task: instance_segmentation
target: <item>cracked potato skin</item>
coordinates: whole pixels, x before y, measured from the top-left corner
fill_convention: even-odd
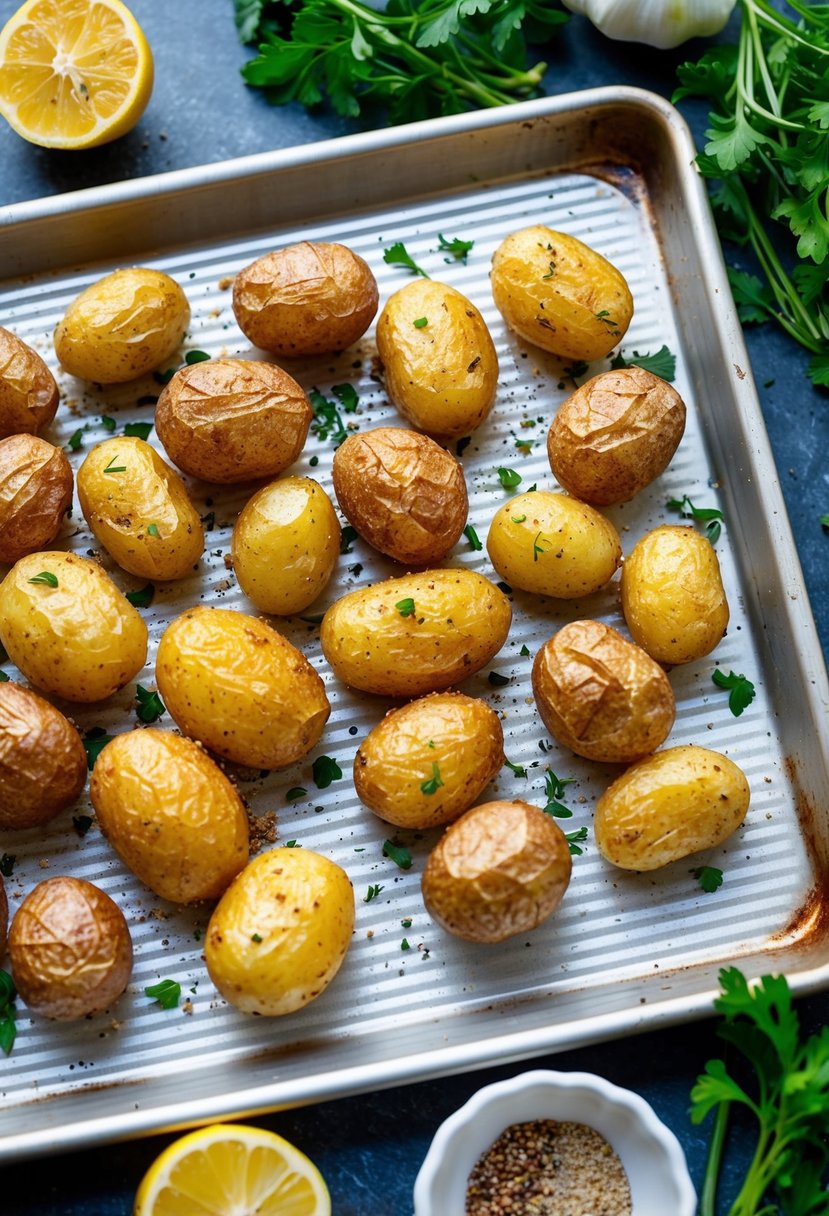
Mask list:
[[[32,691],[14,682],[0,683],[0,829],[13,830],[36,827],[48,822],[76,802],[85,785],[87,773],[87,756],[78,730],[58,709]]]
[[[61,1021],[75,1020],[108,1009],[125,990],[132,970],[133,948],[126,920],[120,908],[106,893],[92,883],[74,877],[58,876],[40,883],[24,898],[13,919],[9,933],[8,947],[13,979],[21,998],[34,1014]]]
[[[90,779],[90,797],[102,832],[130,870],[159,897],[180,905],[218,898],[247,863],[249,855],[249,824],[244,804],[233,785],[199,745],[174,733],[153,729],[136,729],[116,736],[99,753]]]
[[[43,359],[11,331],[0,326],[0,438],[25,433],[36,435],[54,419],[59,403],[59,390],[54,377]]]
[[[355,916],[354,893],[346,872],[334,862],[307,848],[277,848],[254,858],[226,891],[210,918],[205,939],[205,957],[209,976],[225,1000],[244,1012],[276,1017],[294,1012],[320,996],[334,978],[345,957],[352,938]]]
[[[610,627],[596,620],[579,620],[562,627],[537,653],[532,667],[532,687],[539,713],[549,732],[562,744],[586,759],[610,763],[631,763],[654,751],[667,737],[675,719],[675,701],[672,687],[662,668],[641,649]]]
[[[633,765],[614,781],[597,802],[594,825],[595,842],[603,856],[614,865],[627,870],[650,871],[723,843],[742,823],[749,808],[750,790],[746,777],[735,763],[721,753],[694,745],[683,745],[657,752]]]
[[[498,714],[484,701],[457,692],[431,694],[389,712],[370,732],[357,751],[353,767],[354,786],[360,800],[384,821],[405,828],[427,829],[450,822],[468,809],[504,765],[503,731]],[[433,778],[436,764],[441,784],[431,793],[425,793],[422,786]]]
[[[166,273],[150,268],[135,267],[119,269],[89,285],[69,306],[54,332],[55,353],[64,369],[76,377],[101,384],[128,382],[156,369],[177,353],[190,319],[190,306],[180,285]]]
[[[404,428],[382,427],[349,436],[335,453],[332,471],[334,490],[342,511],[361,536],[378,551],[407,566],[423,566],[439,562],[456,543],[463,530],[468,514],[468,497],[463,468],[458,460],[428,436]]]
[[[377,321],[376,338],[386,391],[401,415],[411,424],[434,438],[453,439],[468,435],[485,421],[494,404],[499,368],[495,346],[485,322],[477,308],[460,291],[434,280],[419,278],[390,295]],[[426,319],[427,324],[419,327],[415,322]]]
[[[595,506],[608,506],[628,501],[658,477],[668,466],[683,436],[687,410],[681,397],[671,385],[644,369],[635,366],[602,373],[583,384],[560,407],[549,429],[547,445],[552,472],[562,487],[576,498]]]
[[[267,623],[236,611],[196,606],[177,617],[165,630],[158,647],[156,669],[158,688],[169,712],[181,730],[227,760],[252,768],[275,769],[285,768],[306,754],[318,741],[331,710],[322,680],[303,654]]]
[[[445,689],[480,670],[504,646],[511,622],[511,607],[508,598],[487,578],[467,569],[443,568],[387,580],[346,594],[329,608],[322,621],[320,635],[322,650],[337,677],[350,687],[389,697],[414,697]],[[414,612],[404,617],[396,605],[408,599],[414,600]]]
[[[57,447],[34,435],[20,433],[0,440],[0,560],[11,565],[22,557],[48,547],[59,534],[67,511],[72,503],[74,480],[72,469],[64,453]]]
[[[161,581],[183,578],[192,571],[204,551],[204,534],[200,518],[179,475],[163,461],[150,444],[137,437],[122,436],[98,443],[88,454],[78,470],[77,487],[81,509],[95,536],[121,568],[139,577]],[[116,474],[106,471],[113,466],[124,470]],[[154,535],[147,530],[154,526]]]
[[[188,475],[213,483],[230,484],[276,477],[297,459],[305,443],[313,413],[308,397],[300,385],[278,366],[262,361],[225,358],[199,362],[179,369],[162,391],[156,404],[155,423],[159,439],[172,462]]]
[[[493,943],[533,930],[556,910],[569,884],[572,865],[567,839],[554,820],[537,807],[518,800],[489,802],[472,808],[450,825],[430,854],[422,878],[422,893],[428,912],[445,930],[467,941]]]
[[[295,357],[340,352],[356,342],[367,330],[376,314],[379,298],[376,280],[365,260],[343,244],[305,241],[263,255],[237,274],[233,285],[232,306],[239,328],[255,346],[281,357]]]
[[[607,355],[622,340],[633,316],[633,300],[625,278],[618,269],[600,254],[576,238],[536,224],[511,234],[496,248],[492,259],[491,282],[494,301],[510,329],[537,347],[561,357],[591,362]]]

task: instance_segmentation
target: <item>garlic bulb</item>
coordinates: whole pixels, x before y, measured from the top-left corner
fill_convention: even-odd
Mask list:
[[[663,49],[672,48],[693,37],[714,35],[724,27],[737,0],[564,0],[565,5],[574,12],[586,15],[601,32],[612,39],[638,42]]]

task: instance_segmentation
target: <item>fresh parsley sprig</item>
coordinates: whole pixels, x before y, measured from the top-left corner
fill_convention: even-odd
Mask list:
[[[686,494],[682,499],[669,499],[666,504],[668,510],[676,512],[685,518],[690,518],[697,522],[705,524],[705,535],[712,545],[716,543],[721,533],[722,522],[724,518],[722,511],[715,508],[701,508],[694,505]]]
[[[676,373],[676,357],[664,343],[654,354],[649,353],[641,354],[635,349],[631,355],[626,355],[621,351],[612,359],[610,365],[612,369],[622,369],[635,366],[646,370],[668,382],[674,382]]]
[[[728,675],[716,668],[712,674],[712,681],[719,687],[729,691],[729,707],[733,716],[740,716],[743,712],[752,702],[755,696],[755,685],[741,673],[737,674],[730,670]]]

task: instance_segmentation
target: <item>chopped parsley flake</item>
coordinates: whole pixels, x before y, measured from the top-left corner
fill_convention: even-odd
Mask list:
[[[58,579],[54,573],[47,571],[43,571],[27,580],[30,584],[45,585],[53,588],[57,588],[59,584]]]
[[[432,776],[421,783],[420,788],[422,793],[427,796],[435,794],[439,788],[444,784],[441,777],[439,767],[437,763],[433,761],[432,768]]]
[[[427,327],[428,323],[428,317],[420,317],[413,320],[413,327],[420,329]]]
[[[181,994],[181,985],[175,980],[166,979],[153,986],[144,987],[144,994],[154,1000],[164,1009],[177,1008]]]
[[[404,870],[410,869],[412,865],[412,858],[408,849],[404,846],[397,845],[393,840],[385,840],[382,849],[383,854],[395,863],[400,868]]]
[[[448,263],[453,259],[466,264],[468,254],[474,246],[475,242],[474,240],[465,241],[458,237],[446,239],[443,234],[439,234],[439,243],[438,248],[440,252],[445,252],[451,255],[443,260]]]
[[[691,872],[698,881],[702,890],[707,893],[712,893],[719,889],[723,882],[723,873],[720,869],[709,866],[694,868]]]
[[[416,264],[407,251],[403,242],[397,241],[383,252],[383,259],[386,264],[405,267],[415,274],[425,278],[431,277],[420,266]]]
[[[521,475],[513,469],[502,467],[497,467],[497,474],[502,488],[508,490],[513,489],[519,485],[522,480]]]
[[[395,605],[396,609],[403,618],[413,616],[415,612],[415,602],[410,596],[399,601]]]
[[[148,724],[157,721],[164,713],[166,708],[158,692],[144,688],[139,684],[136,688],[136,696],[137,716],[140,721]]]
[[[370,884],[367,889],[367,892],[362,901],[367,903],[377,898],[384,888],[382,884]]]
[[[469,542],[470,548],[474,551],[478,551],[482,550],[483,546],[474,527],[470,524],[463,529],[464,534]]]
[[[743,712],[753,701],[756,694],[755,685],[742,674],[737,675],[733,671],[729,671],[728,675],[716,668],[712,675],[712,680],[718,687],[729,691],[729,707],[733,716],[740,716]]]
[[[133,591],[126,592],[125,595],[128,601],[136,608],[145,607],[149,607],[152,603],[154,597],[155,589],[153,583],[147,583],[144,587]]]
[[[312,766],[313,779],[318,789],[324,789],[331,785],[333,781],[341,778],[343,774],[339,765],[333,758],[326,755],[316,757]]]

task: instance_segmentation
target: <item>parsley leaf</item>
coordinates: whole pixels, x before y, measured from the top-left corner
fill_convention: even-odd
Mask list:
[[[446,239],[443,234],[439,234],[439,243],[438,247],[439,251],[448,253],[451,256],[444,259],[447,263],[454,259],[466,264],[468,254],[474,246],[475,242],[474,240],[465,241],[458,237]]]
[[[513,489],[519,485],[522,480],[521,476],[517,471],[504,467],[497,467],[497,473],[501,486],[507,490]]]
[[[713,508],[698,508],[693,505],[687,495],[680,499],[668,499],[666,505],[669,510],[676,512],[685,518],[691,518],[696,522],[705,523],[705,533],[707,538],[712,545],[718,540],[721,532],[721,522],[725,518],[720,510]]]
[[[177,1007],[181,994],[181,987],[178,981],[166,979],[156,984],[144,988],[144,994],[154,1000],[165,1010]]]
[[[573,812],[561,800],[565,795],[566,786],[574,782],[576,778],[568,778],[560,779],[552,770],[548,769],[545,776],[545,793],[547,802],[543,809],[544,813],[559,818],[572,818]]]
[[[357,392],[352,384],[347,383],[337,385],[333,385],[331,390],[340,402],[344,412],[348,414],[354,413],[358,410],[359,400]]]
[[[404,618],[413,616],[416,610],[414,598],[408,597],[396,602],[395,607],[399,614]]]
[[[100,753],[106,745],[114,736],[108,735],[104,729],[100,727],[94,727],[87,730],[83,738],[83,745],[86,752],[89,772],[93,770],[95,763]]]
[[[303,787],[293,787],[287,791],[285,796],[287,801],[292,801],[307,795],[307,789]]]
[[[567,841],[570,854],[574,856],[582,856],[584,851],[580,846],[587,838],[588,834],[588,830],[586,826],[582,827],[571,832],[564,834]]]
[[[752,702],[756,694],[754,684],[743,675],[738,675],[731,671],[727,675],[716,668],[712,674],[712,680],[719,687],[729,691],[729,707],[733,716],[740,716],[743,712]]]
[[[470,523],[463,530],[464,534],[467,538],[470,548],[474,551],[479,551],[483,549],[483,545],[479,538],[475,529]]]
[[[11,975],[5,971],[0,970],[0,1048],[6,1056],[10,1055],[16,1036],[16,1007],[15,1002],[17,994],[15,985]]]
[[[382,850],[383,854],[395,863],[400,868],[404,870],[410,869],[412,865],[412,858],[410,852],[405,846],[400,846],[390,839],[383,842]]]
[[[425,795],[434,795],[440,787],[444,784],[441,777],[439,767],[437,763],[433,761],[432,768],[432,777],[420,783],[421,792]]]
[[[676,357],[665,344],[654,354],[641,354],[635,350],[631,356],[626,356],[620,352],[611,361],[610,368],[619,369],[634,366],[642,368],[668,382],[674,382],[676,371]]]
[[[127,599],[135,608],[148,607],[152,604],[155,592],[155,586],[151,583],[147,583],[144,587],[124,593]]]
[[[341,530],[340,551],[341,554],[347,554],[352,552],[351,546],[353,542],[359,535],[356,529],[349,525],[345,525]]]
[[[316,389],[310,389],[308,397],[314,413],[314,417],[311,424],[311,430],[320,439],[332,438],[335,446],[339,446],[347,437],[345,428],[339,411],[335,403],[327,398]]]
[[[343,775],[341,767],[333,758],[326,755],[320,755],[313,761],[312,770],[314,781],[318,789],[324,789],[331,785],[333,781],[340,779]]]
[[[158,691],[149,690],[138,684],[136,688],[136,696],[137,716],[140,721],[148,724],[157,721],[164,713],[166,708],[162,701]]]
[[[367,903],[377,898],[384,888],[383,884],[377,884],[371,885],[368,886],[367,892],[362,901]]]
[[[414,274],[426,278],[430,277],[410,256],[403,242],[397,241],[383,252],[383,259],[386,264],[401,266],[408,269]]]
[[[57,576],[53,573],[48,571],[42,571],[37,575],[32,577],[27,580],[30,584],[35,584],[48,586],[52,588],[57,588],[59,584]]]
[[[527,777],[527,769],[523,766],[512,762],[506,757],[503,764],[510,769],[516,777],[525,778]]]
[[[707,893],[714,893],[723,884],[723,874],[721,870],[717,868],[708,866],[694,868],[691,872],[698,881],[702,890]]]
[[[153,424],[149,422],[137,422],[133,423],[127,423],[124,427],[123,432],[125,436],[137,437],[145,441],[147,440],[149,435],[153,428]]]

